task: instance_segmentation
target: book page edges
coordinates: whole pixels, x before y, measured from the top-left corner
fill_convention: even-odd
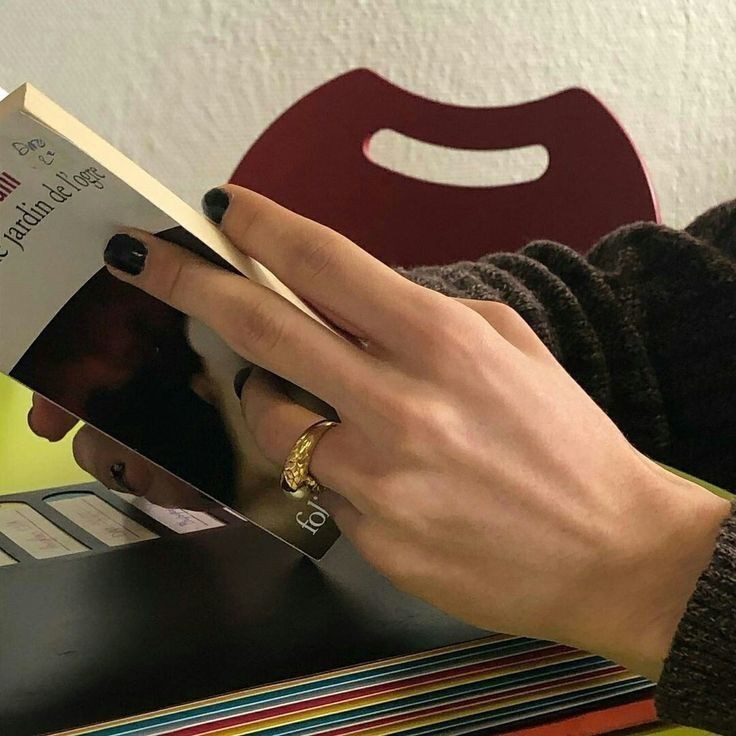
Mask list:
[[[333,329],[264,266],[241,252],[209,221],[165,187],[152,176],[30,84],[24,84],[0,102],[0,117],[19,110],[26,113],[67,140],[137,192],[174,221],[183,227],[247,277],[273,290],[326,327]],[[132,227],[136,223],[125,223]]]

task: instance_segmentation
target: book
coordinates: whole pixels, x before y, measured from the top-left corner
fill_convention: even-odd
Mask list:
[[[0,315],[0,370],[138,453],[181,484],[179,488],[194,506],[221,502],[255,524],[313,558],[321,558],[339,535],[336,525],[315,499],[291,499],[279,489],[280,471],[256,456],[255,444],[222,423],[222,407],[196,389],[204,371],[200,357],[189,345],[185,316],[108,274],[101,258],[107,239],[127,226],[150,231],[269,288],[319,321],[324,321],[265,268],[236,249],[215,226],[126,157],[29,84],[24,84],[0,102]],[[99,358],[103,353],[113,359],[105,363]]]
[[[557,644],[478,631],[397,590],[365,564],[326,521],[316,534],[303,535],[289,526],[305,508],[282,496],[274,478],[244,500],[233,488],[235,457],[216,415],[190,386],[198,364],[187,348],[181,316],[110,277],[101,265],[103,243],[120,227],[131,225],[154,231],[221,265],[268,285],[309,313],[308,309],[264,269],[237,253],[212,225],[34,89],[26,85],[0,104],[0,325],[0,370],[133,448],[216,505],[205,510],[164,509],[93,483],[0,497],[0,732],[5,736],[36,736],[40,733],[182,735],[265,733],[296,734],[480,733],[595,733],[652,721],[651,683],[604,659]],[[125,379],[80,405],[73,392],[75,355],[95,352],[93,343],[133,307],[139,325],[159,327],[154,353],[170,359],[140,380],[123,365]],[[202,473],[202,458],[218,458],[218,475]],[[318,567],[305,562],[299,552],[324,559]],[[276,543],[257,527],[281,538],[298,551]]]

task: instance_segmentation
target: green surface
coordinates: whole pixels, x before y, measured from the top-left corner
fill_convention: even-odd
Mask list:
[[[31,392],[0,373],[0,494],[5,494],[89,481],[90,477],[75,465],[71,449],[71,435],[61,442],[51,443],[34,435],[28,427],[26,417],[31,404]]]

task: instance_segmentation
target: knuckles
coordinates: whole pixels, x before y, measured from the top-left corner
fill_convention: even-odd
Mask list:
[[[321,226],[317,231],[309,234],[302,240],[295,255],[299,266],[307,278],[314,280],[328,275],[334,270],[333,265],[337,255],[337,239],[328,232],[323,232]]]
[[[188,270],[188,259],[180,257],[173,257],[164,261],[154,273],[144,271],[144,277],[148,279],[154,292],[160,294],[164,302],[171,304],[180,303],[180,294],[186,293]]]
[[[283,319],[276,314],[279,310],[275,309],[270,294],[265,294],[256,300],[250,300],[246,304],[235,295],[229,309],[222,310],[220,323],[218,330],[237,353],[247,358],[256,354],[261,355],[275,352],[283,342],[285,330]]]
[[[516,310],[504,303],[498,302],[485,302],[481,313],[492,326],[505,334],[517,334],[519,335],[528,333],[531,329],[523,318]]]
[[[456,365],[465,358],[475,359],[478,347],[489,331],[488,325],[484,319],[473,310],[449,298],[433,293],[433,298],[421,313],[417,314],[413,340],[416,354],[421,357],[421,363],[426,369],[441,368],[446,364]]]

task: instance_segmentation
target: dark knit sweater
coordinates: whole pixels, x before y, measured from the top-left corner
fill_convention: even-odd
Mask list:
[[[736,201],[709,210],[682,232],[646,222],[623,227],[599,241],[586,257],[550,240],[533,242],[517,253],[494,253],[474,262],[400,270],[409,279],[448,295],[505,302],[520,313],[582,387],[608,413],[633,444],[650,457],[730,490],[736,488]],[[736,509],[724,526],[712,563],[704,573],[681,622],[657,690],[658,711],[663,719],[736,735]]]

